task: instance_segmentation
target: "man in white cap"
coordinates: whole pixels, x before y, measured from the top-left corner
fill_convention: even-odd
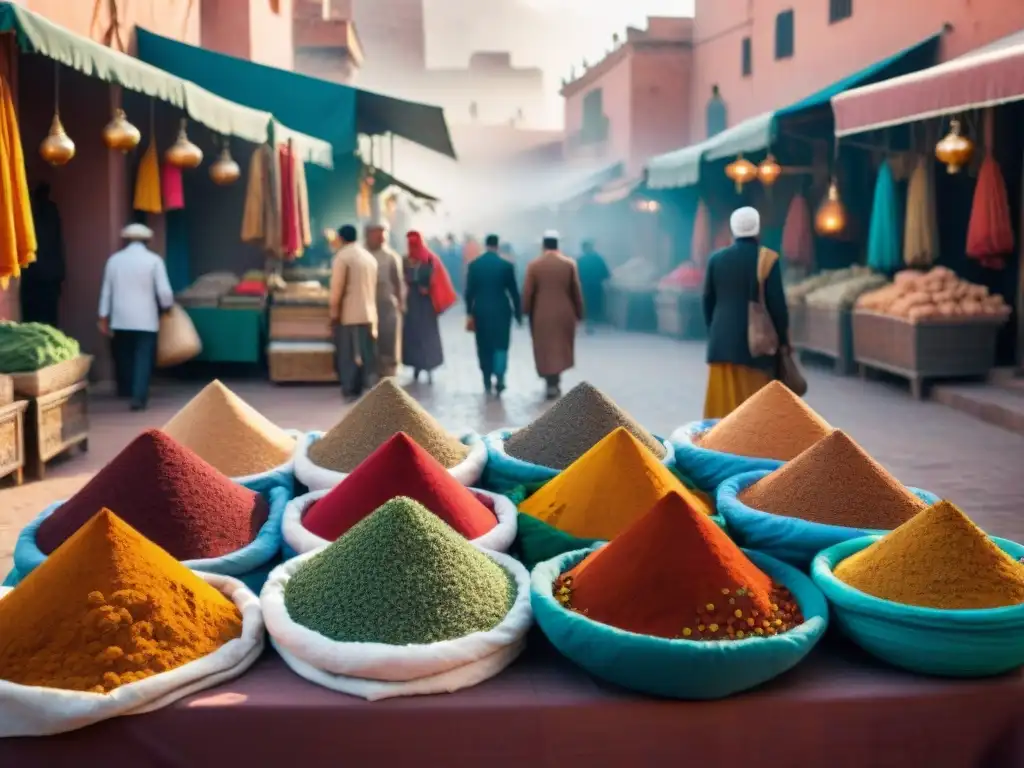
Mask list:
[[[365,228],[366,248],[377,261],[377,289],[376,298],[378,318],[377,355],[378,373],[379,377],[395,377],[401,357],[402,317],[405,311],[406,294],[402,258],[388,243],[388,225],[381,220],[376,220]]]
[[[542,254],[529,264],[526,271],[522,300],[523,313],[529,317],[537,373],[545,380],[547,399],[554,399],[560,396],[561,374],[574,366],[574,348],[577,324],[583,319],[584,307],[578,270],[575,261],[560,253],[558,233],[552,230],[544,233]]]
[[[133,223],[123,228],[121,235],[127,245],[108,259],[104,273],[99,305],[99,329],[103,335],[110,337],[118,397],[131,398],[132,411],[144,410],[148,402],[150,380],[155,362],[160,315],[172,307],[174,299],[164,260],[144,245],[153,237],[153,231],[142,223]]]
[[[777,335],[779,349],[788,346],[788,314],[777,253],[760,245],[760,215],[753,207],[742,207],[733,212],[729,221],[735,243],[711,255],[706,269],[703,300],[703,310],[708,329],[707,360],[710,369],[704,412],[705,419],[723,418],[773,379],[778,364],[776,354],[752,356],[749,332],[751,304],[758,304],[762,295],[769,320]]]

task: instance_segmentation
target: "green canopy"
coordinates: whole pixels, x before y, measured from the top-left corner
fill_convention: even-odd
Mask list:
[[[330,142],[338,154],[356,150],[358,132],[369,135],[394,134],[451,157],[455,155],[443,112],[440,108],[393,98],[294,72],[264,65],[179,42],[140,28],[137,32],[139,59],[195,82],[220,95],[279,116],[297,129]]]
[[[292,138],[296,148],[307,161],[331,167],[333,152],[327,142],[294,132],[277,122],[272,114],[234,103],[185,80],[72,32],[40,16],[9,2],[0,2],[0,33],[13,33],[22,52],[44,56],[84,74],[160,100],[184,110],[190,118],[223,135],[230,135],[254,143],[263,143],[273,138],[275,134]]]

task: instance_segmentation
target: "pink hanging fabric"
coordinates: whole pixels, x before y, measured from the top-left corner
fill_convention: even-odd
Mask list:
[[[814,240],[810,207],[805,197],[801,194],[797,194],[792,199],[787,212],[782,235],[782,254],[788,262],[810,269],[813,265],[815,257]]]
[[[718,229],[714,238],[712,247],[714,251],[729,247],[733,241],[733,237],[728,220],[722,222]]]
[[[182,170],[167,163],[161,163],[160,175],[161,194],[164,212],[183,209],[185,205],[184,196]]]
[[[697,208],[691,240],[691,260],[698,268],[703,269],[706,265],[712,250],[712,239],[710,213],[704,201],[700,200]]]
[[[980,169],[973,201],[968,230],[966,252],[969,257],[978,261],[985,267],[999,269],[1005,267],[1006,259],[1014,250],[1014,236],[1010,210],[1005,182],[998,163],[989,154],[984,160]]]

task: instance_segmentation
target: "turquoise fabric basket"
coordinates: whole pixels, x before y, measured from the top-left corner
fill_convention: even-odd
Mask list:
[[[717,424],[719,419],[712,419],[693,422],[677,429],[669,438],[669,442],[673,445],[676,465],[682,474],[692,479],[699,489],[713,495],[722,483],[737,475],[753,471],[774,471],[786,462],[771,459],[748,457],[720,452],[699,447],[695,442],[696,438]]]
[[[819,552],[839,543],[869,535],[882,534],[887,532],[828,525],[774,514],[751,508],[738,499],[739,494],[771,472],[762,470],[745,473],[731,478],[720,485],[716,494],[716,510],[725,518],[730,534],[740,545],[769,555],[782,561],[806,570]],[[931,506],[940,499],[929,492],[913,488],[907,488]]]
[[[280,554],[282,542],[281,524],[285,508],[291,497],[292,478],[285,473],[275,474],[271,473],[242,485],[261,494],[268,501],[269,511],[268,518],[253,541],[241,549],[218,558],[182,561],[189,569],[238,578],[258,594]],[[16,542],[13,557],[14,567],[5,580],[3,586],[14,586],[45,561],[47,557],[36,545],[36,533],[43,521],[59,507],[62,501],[49,506],[22,530]]]
[[[700,700],[719,699],[760,685],[784,673],[800,662],[824,635],[828,625],[828,606],[824,597],[808,578],[795,569],[770,557],[754,552],[745,552],[754,564],[792,592],[805,617],[805,622],[790,632],[771,638],[756,637],[732,641],[707,641],[672,640],[634,634],[599,623],[562,608],[552,596],[552,586],[559,575],[574,566],[594,549],[566,553],[540,564],[533,571],[531,581],[531,602],[536,622],[558,651],[596,677],[635,691],[668,698]]]
[[[839,563],[878,540],[882,536],[868,536],[838,544],[820,553],[812,562],[811,577],[830,602],[840,629],[864,650],[894,666],[922,674],[959,678],[985,677],[1004,673],[1024,665],[1024,605],[982,610],[944,610],[904,605],[871,596],[847,585],[834,576],[833,569]],[[1024,545],[993,537],[993,541],[1016,560],[1024,556]]]

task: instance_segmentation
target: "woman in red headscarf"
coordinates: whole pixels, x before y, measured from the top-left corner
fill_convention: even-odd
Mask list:
[[[427,373],[428,381],[432,382],[432,371],[442,365],[444,359],[438,320],[439,316],[456,303],[457,297],[450,276],[438,256],[428,248],[419,232],[411,231],[407,234],[408,250],[405,262],[405,278],[408,286],[407,299],[407,313],[403,328],[403,343],[402,347],[403,363],[414,369],[414,379],[419,380],[421,371]]]

